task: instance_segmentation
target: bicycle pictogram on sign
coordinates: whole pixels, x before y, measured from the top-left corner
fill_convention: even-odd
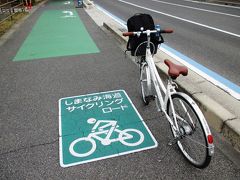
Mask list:
[[[141,144],[144,140],[144,136],[142,132],[136,129],[126,129],[122,130],[118,129],[117,121],[111,120],[97,120],[93,118],[91,118],[86,121],[90,124],[95,124],[92,129],[92,133],[91,133],[86,137],[82,137],[75,140],[70,144],[69,150],[72,155],[76,157],[85,157],[91,155],[96,149],[97,148],[95,140],[99,140],[103,146],[107,146],[115,142],[121,142],[123,145],[128,146],[137,146]],[[91,145],[90,149],[86,151],[88,152],[83,153],[79,153],[76,148],[74,148],[77,143],[90,143]],[[111,138],[111,136],[113,132],[115,132],[119,134],[117,138]],[[132,140],[135,136],[131,134],[135,134],[140,138],[136,138],[134,142],[129,142],[126,140]],[[99,135],[106,134],[104,138]],[[101,123],[106,124],[101,126],[100,125]]]

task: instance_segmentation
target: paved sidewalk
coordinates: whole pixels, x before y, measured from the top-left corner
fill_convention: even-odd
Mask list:
[[[128,58],[124,59],[124,55],[115,38],[98,27],[83,9],[76,9],[72,6],[57,5],[57,3],[66,1],[49,1],[28,17],[0,47],[0,93],[0,179],[178,179],[197,179],[240,179],[239,164],[223,153],[226,149],[232,158],[238,159],[227,144],[221,142],[222,136],[213,130],[216,140],[216,153],[209,167],[203,170],[192,167],[183,157],[175,146],[169,147],[167,144],[172,136],[166,119],[160,114],[156,112],[155,105],[144,106],[140,97],[139,80],[139,72],[135,64]],[[59,111],[58,102],[60,98],[120,89],[125,90],[159,144],[157,148],[75,166],[67,168],[61,168],[59,160]],[[86,29],[98,48],[100,52],[53,57],[24,61],[12,61],[27,37],[31,34],[40,17],[47,11],[67,11],[75,9]],[[81,33],[76,36],[81,37]]]

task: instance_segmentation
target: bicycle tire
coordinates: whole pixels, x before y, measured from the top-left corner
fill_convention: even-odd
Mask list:
[[[152,95],[151,91],[152,92],[150,73],[150,71],[148,65],[145,63],[140,66],[140,79],[141,91],[142,99],[145,105],[148,105],[150,101],[150,98],[148,98]]]
[[[186,159],[193,165],[198,168],[204,168],[208,166],[211,160],[211,157],[214,151],[209,150],[213,150],[213,146],[210,131],[206,121],[203,115],[198,107],[196,107],[196,103],[188,96],[182,93],[176,93],[172,95],[171,94],[174,110],[175,108],[175,113],[177,117],[177,124],[179,128],[180,132],[180,138],[176,133],[171,125],[170,125],[172,133],[175,138],[178,136],[177,140],[177,144],[180,150]],[[167,103],[167,113],[171,119],[173,118],[172,107],[171,107],[170,98]],[[209,140],[211,144],[209,149]],[[185,119],[183,120],[180,119]],[[207,133],[206,131],[207,128]]]

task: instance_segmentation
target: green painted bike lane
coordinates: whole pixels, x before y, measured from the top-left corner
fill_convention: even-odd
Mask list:
[[[63,9],[59,10],[47,10],[41,15],[30,33],[20,48],[13,60],[14,61],[19,61],[32,60],[55,57],[76,55],[94,53],[98,53],[99,49],[98,48],[92,39],[84,25],[75,9]],[[64,1],[60,1],[57,3],[55,2],[56,7],[61,4],[64,7]],[[66,8],[70,7],[74,4],[66,4]]]

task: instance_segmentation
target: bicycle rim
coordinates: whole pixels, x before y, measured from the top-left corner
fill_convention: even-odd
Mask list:
[[[177,144],[180,150],[186,159],[192,164],[196,167],[200,168],[204,168],[207,167],[210,162],[211,158],[211,157],[208,152],[207,136],[203,128],[203,125],[197,112],[188,100],[181,95],[179,94],[173,94],[172,97],[173,106],[175,111],[178,126],[180,131],[179,134],[180,136],[177,141]],[[170,104],[170,100],[168,100],[167,107],[167,112],[170,118],[173,119],[173,111]],[[175,133],[171,125],[171,129],[174,137],[178,135]]]
[[[142,97],[144,104],[148,105],[150,100],[149,99],[148,97],[152,94],[151,91],[151,84],[150,73],[149,68],[147,64],[145,64],[141,66],[140,71],[140,79],[141,91]]]

